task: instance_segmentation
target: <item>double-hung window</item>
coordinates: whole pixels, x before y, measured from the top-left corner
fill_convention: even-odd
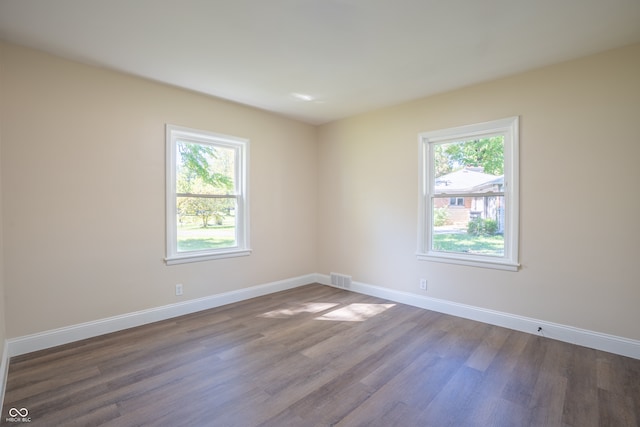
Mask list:
[[[420,203],[418,249],[418,259],[510,270],[518,270],[518,161],[518,116],[495,121],[421,133],[419,137],[420,157]]]
[[[249,255],[249,237],[247,177],[249,140],[171,125],[166,126],[167,161],[167,204],[166,208],[167,238],[167,264],[182,263]]]

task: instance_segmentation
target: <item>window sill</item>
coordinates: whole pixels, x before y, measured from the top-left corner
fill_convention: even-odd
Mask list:
[[[518,271],[520,265],[511,261],[502,259],[488,259],[484,257],[464,258],[454,255],[445,254],[445,253],[440,254],[428,253],[418,253],[417,256],[418,260],[425,261],[437,262],[485,268],[504,270],[509,271]]]
[[[166,265],[171,265],[189,263],[213,260],[247,256],[251,254],[251,249],[245,249],[241,250],[237,250],[214,253],[196,253],[184,254],[165,258]]]

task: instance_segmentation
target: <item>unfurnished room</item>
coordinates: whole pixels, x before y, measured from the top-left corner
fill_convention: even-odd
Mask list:
[[[640,2],[636,0],[517,0],[237,0],[0,0],[0,426],[183,426],[208,427],[431,426],[640,427]]]

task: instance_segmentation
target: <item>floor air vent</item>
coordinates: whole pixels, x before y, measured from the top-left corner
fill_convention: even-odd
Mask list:
[[[351,287],[352,278],[349,276],[341,274],[335,273],[331,273],[330,275],[331,281],[331,285],[339,288],[348,289]]]

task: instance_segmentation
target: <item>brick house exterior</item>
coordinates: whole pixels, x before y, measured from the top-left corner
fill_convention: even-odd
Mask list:
[[[435,194],[441,193],[444,197],[436,197],[434,204],[435,209],[446,209],[446,224],[465,228],[471,219],[477,217],[496,220],[498,224],[498,231],[502,232],[504,224],[503,196],[486,196],[482,193],[493,192],[502,192],[504,183],[504,177],[484,173],[480,167],[466,167],[457,171],[437,177],[435,181]],[[469,194],[478,194],[478,197],[473,197]]]

